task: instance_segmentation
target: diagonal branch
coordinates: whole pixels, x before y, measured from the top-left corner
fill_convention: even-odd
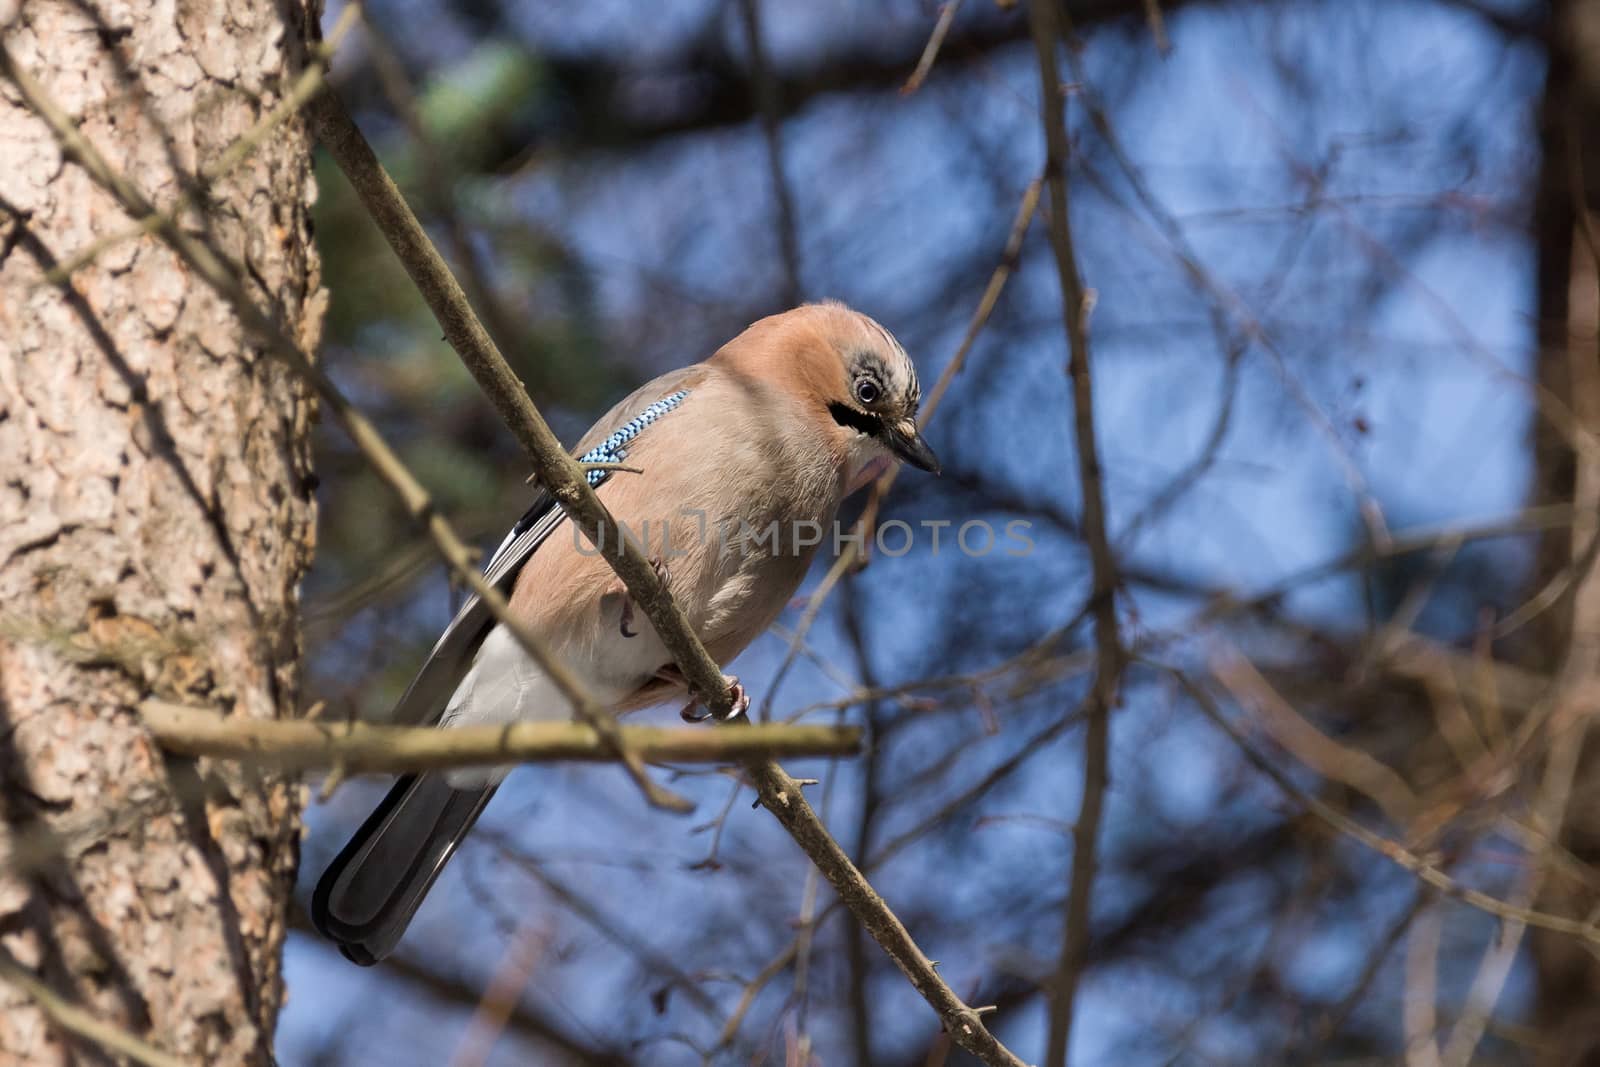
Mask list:
[[[900,90],[901,95],[910,95],[919,90],[931,72],[934,63],[954,21],[963,0],[945,0],[941,7],[933,30],[915,68]]]
[[[96,1017],[93,1012],[70,1002],[53,990],[4,948],[0,946],[0,980],[17,987],[32,999],[56,1026],[142,1067],[189,1067],[186,1061],[146,1043],[129,1033]]]
[[[444,335],[527,453],[539,482],[621,577],[635,603],[649,619],[694,691],[704,696],[703,704],[716,718],[726,718],[732,709],[732,696],[722,676],[640,547],[631,538],[603,535],[603,530],[617,530],[617,524],[585,479],[583,465],[567,453],[473,311],[456,279],[336,94],[328,90],[308,105],[307,112],[318,138],[340,166],[443,330]]]

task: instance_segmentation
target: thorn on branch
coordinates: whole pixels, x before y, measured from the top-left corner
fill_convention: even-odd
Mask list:
[[[348,778],[348,764],[342,761],[334,763],[330,768],[319,789],[318,796],[319,803],[326,803],[331,799],[335,792]]]
[[[644,469],[613,461],[578,462],[585,474],[592,471],[602,471],[641,474],[645,473]],[[538,483],[540,479],[539,473],[536,469],[525,478],[524,485],[532,485]]]

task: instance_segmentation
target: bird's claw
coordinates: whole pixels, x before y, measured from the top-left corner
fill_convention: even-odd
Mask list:
[[[637,637],[638,631],[632,629],[634,604],[624,584],[621,589],[624,598],[619,619],[619,633],[625,638]],[[657,557],[651,557],[650,564],[657,577],[664,585],[669,581],[670,573],[664,561]],[[621,585],[620,578],[616,584]]]
[[[727,715],[718,719],[725,722],[738,718],[747,712],[750,704],[750,698],[745,688],[736,676],[724,675],[723,681],[732,699],[732,705]],[[699,695],[691,691],[691,702],[680,711],[680,716],[686,723],[699,723],[715,717],[712,712],[706,709]]]

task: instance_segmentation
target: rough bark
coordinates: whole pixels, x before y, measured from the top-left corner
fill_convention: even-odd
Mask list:
[[[280,961],[298,849],[301,788],[292,778],[162,755],[134,710],[148,696],[211,705],[250,718],[289,717],[296,707],[299,650],[297,586],[312,554],[313,510],[308,438],[313,403],[287,369],[249,344],[227,307],[151,236],[109,245],[65,287],[44,281],[48,269],[131,222],[72,162],[8,84],[0,84],[0,949],[72,1002],[193,1063],[266,1063],[283,988]],[[68,110],[94,144],[158,204],[171,206],[196,175],[273,108],[292,80],[305,37],[315,33],[317,0],[26,0],[0,3],[0,33],[14,57]],[[309,140],[299,120],[275,127],[246,161],[209,186],[205,207],[181,216],[249,269],[251,292],[309,349],[315,349],[324,300],[310,229]],[[54,1023],[20,989],[0,983],[0,1065],[102,1061]]]
[[[1536,367],[1540,383],[1573,412],[1577,423],[1590,434],[1600,433],[1600,415],[1592,398],[1600,365],[1600,284],[1590,233],[1600,233],[1600,95],[1600,10],[1585,0],[1556,0],[1550,5],[1549,62],[1538,124],[1542,158],[1533,219],[1533,236],[1538,255],[1539,355]],[[1600,963],[1575,939],[1537,932],[1531,940],[1536,972],[1534,1020],[1546,1048],[1540,1062],[1550,1066],[1600,1062],[1600,1028],[1594,1023],[1600,1000]],[[1562,844],[1585,864],[1600,864],[1600,816],[1590,799],[1600,785],[1600,752],[1593,729],[1582,758]],[[1534,494],[1539,502],[1573,501],[1577,467],[1571,445],[1545,421],[1534,432]],[[1574,630],[1573,598],[1569,595],[1531,629],[1522,658],[1542,672],[1555,669],[1566,650],[1593,643],[1597,636]],[[1551,879],[1539,908],[1563,914],[1588,915],[1594,905],[1593,891],[1568,879]],[[1574,547],[1566,530],[1555,530],[1544,539],[1535,585],[1540,587],[1573,565]],[[1575,549],[1581,558],[1588,546],[1579,544]]]

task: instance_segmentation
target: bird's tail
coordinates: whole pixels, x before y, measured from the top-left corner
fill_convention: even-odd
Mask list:
[[[321,877],[313,897],[312,917],[317,929],[354,962],[368,967],[386,957],[395,947],[429,889],[498,787],[493,784],[466,790],[453,789],[439,773],[409,774],[399,780]]]

